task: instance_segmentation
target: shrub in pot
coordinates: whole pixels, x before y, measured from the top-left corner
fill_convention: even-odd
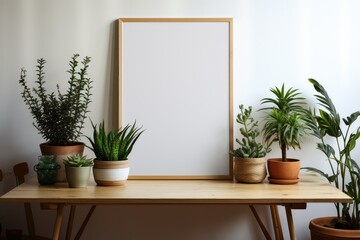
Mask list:
[[[31,87],[26,81],[26,70],[22,67],[19,82],[22,87],[22,97],[25,103],[29,108],[34,120],[33,124],[38,131],[47,142],[40,144],[42,155],[53,155],[57,156],[57,162],[62,166],[58,174],[58,181],[66,181],[63,161],[68,155],[75,154],[82,154],[84,149],[84,143],[78,141],[81,135],[85,120],[87,116],[91,93],[90,92],[92,82],[87,75],[90,61],[90,57],[85,56],[81,63],[82,65],[79,70],[78,54],[74,54],[69,61],[70,68],[67,72],[69,73],[68,87],[66,93],[61,93],[58,84],[56,93],[54,92],[48,93],[45,87],[45,73],[44,69],[46,61],[42,58],[38,59],[36,70],[37,74],[36,87]]]
[[[266,161],[265,156],[271,149],[263,144],[257,140],[261,133],[259,129],[258,122],[252,116],[252,107],[250,106],[246,108],[242,105],[239,106],[240,111],[237,116],[236,122],[240,124],[240,135],[243,137],[240,139],[235,139],[239,146],[240,147],[230,152],[234,159],[234,177],[237,182],[250,183],[260,183],[265,179],[266,175]]]
[[[310,222],[310,227],[312,239],[360,239],[360,169],[351,152],[355,149],[356,143],[360,136],[360,128],[358,121],[360,111],[356,111],[345,118],[340,119],[340,115],[330,97],[325,89],[320,83],[313,79],[309,79],[317,93],[315,96],[318,102],[321,107],[318,111],[314,109],[308,112],[307,122],[312,130],[312,135],[318,139],[317,147],[324,155],[326,160],[331,170],[329,174],[319,169],[311,167],[302,168],[316,173],[326,178],[328,181],[347,194],[353,199],[352,203],[335,203],[337,215],[332,217],[328,217],[315,219]]]
[[[95,182],[99,185],[107,186],[108,185],[121,185],[125,183],[128,177],[129,173],[128,157],[132,150],[134,145],[143,132],[142,127],[137,127],[135,122],[131,125],[127,124],[124,128],[108,131],[105,130],[104,122],[101,122],[98,127],[92,123],[93,129],[93,138],[87,137],[91,144],[89,147],[94,153],[96,157],[94,161],[93,173]]]
[[[92,159],[88,159],[87,156],[82,156],[78,154],[73,155],[69,156],[64,161],[65,168],[67,181],[70,188],[86,187],[88,183],[93,163]]]
[[[301,140],[307,133],[307,128],[305,120],[307,111],[304,107],[304,98],[300,96],[299,90],[293,88],[285,89],[285,84],[283,84],[281,88],[276,87],[271,89],[271,92],[276,96],[273,98],[264,98],[261,100],[261,104],[271,104],[271,106],[260,109],[266,112],[265,122],[263,130],[264,138],[268,145],[270,145],[274,142],[278,142],[281,150],[282,156],[281,158],[274,158],[268,159],[269,180],[271,183],[282,184],[296,184],[299,178],[300,164],[300,159],[287,158],[287,150],[291,147],[294,149],[301,147]]]

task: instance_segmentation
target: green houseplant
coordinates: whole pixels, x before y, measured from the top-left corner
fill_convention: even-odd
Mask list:
[[[290,147],[294,149],[300,148],[302,139],[306,134],[307,127],[305,123],[306,114],[306,110],[304,107],[304,98],[300,96],[299,90],[293,88],[285,89],[285,84],[283,84],[281,88],[276,87],[271,89],[271,92],[276,96],[273,98],[264,98],[261,100],[261,104],[271,104],[271,106],[260,109],[266,112],[265,122],[263,130],[264,138],[268,145],[270,145],[274,142],[278,142],[281,150],[282,157],[269,159],[268,160],[269,181],[273,183],[284,184],[294,184],[298,182],[298,177],[300,169],[300,159],[287,158],[287,151]]]
[[[62,166],[62,170],[58,172],[59,181],[65,181],[65,173],[63,169],[63,160],[68,155],[77,153],[82,154],[84,149],[84,144],[78,141],[81,135],[85,120],[87,116],[91,93],[90,92],[92,82],[87,75],[90,61],[90,57],[85,57],[81,62],[82,66],[80,68],[78,60],[79,54],[74,54],[69,61],[69,68],[68,72],[70,76],[68,82],[68,87],[66,93],[61,93],[59,85],[57,85],[57,91],[49,93],[45,87],[45,72],[44,70],[46,62],[43,58],[38,59],[36,69],[37,74],[36,87],[31,87],[26,81],[26,70],[22,67],[19,82],[22,87],[22,97],[25,103],[29,108],[34,120],[33,124],[38,131],[47,142],[40,144],[40,148],[43,155],[56,155],[58,163]]]
[[[107,131],[105,129],[104,121],[97,126],[92,123],[93,129],[93,138],[87,137],[91,145],[89,148],[93,151],[95,155],[93,172],[95,181],[99,185],[120,185],[124,184],[128,177],[129,173],[128,157],[137,141],[143,132],[142,127],[137,127],[135,122],[131,125],[127,125],[123,128]]]
[[[93,166],[93,162],[92,159],[86,157],[88,156],[84,155],[84,156],[77,154],[69,156],[64,160],[64,164],[65,166],[74,167],[89,167]]]
[[[93,165],[93,163],[92,159],[88,159],[87,156],[84,156],[77,154],[69,156],[64,160],[64,162],[67,180],[69,187],[74,188],[81,187],[85,187],[87,186],[90,175],[91,169]]]
[[[310,224],[312,239],[316,239],[320,236],[328,239],[332,239],[329,234],[334,234],[341,239],[341,237],[348,236],[346,239],[360,239],[360,213],[359,209],[360,205],[360,169],[353,157],[352,151],[355,149],[356,143],[360,136],[360,127],[358,123],[357,124],[360,111],[356,111],[341,121],[340,115],[337,111],[334,104],[325,89],[320,83],[313,79],[309,79],[317,93],[315,96],[321,108],[317,111],[314,109],[309,111],[307,122],[312,131],[312,135],[318,139],[317,148],[323,153],[330,168],[330,174],[316,168],[308,167],[303,168],[316,173],[326,178],[328,181],[347,194],[353,199],[352,203],[347,204],[335,203],[337,215],[334,217],[320,218],[312,220]],[[349,232],[343,229],[351,229]],[[329,227],[320,226],[323,224]],[[331,227],[336,229],[328,228]]]
[[[250,183],[260,183],[265,179],[266,175],[266,161],[265,156],[271,149],[267,146],[263,145],[258,139],[261,133],[259,128],[258,123],[252,116],[252,106],[245,108],[242,104],[238,106],[240,111],[238,114],[236,120],[240,126],[239,130],[240,130],[241,139],[235,139],[239,146],[238,148],[230,152],[234,158],[234,176],[235,180],[239,182]]]

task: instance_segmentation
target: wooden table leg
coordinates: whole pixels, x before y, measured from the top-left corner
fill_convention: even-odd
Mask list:
[[[85,228],[93,213],[96,207],[96,205],[92,205],[92,206],[83,222],[75,238],[75,240],[79,240]]]
[[[290,237],[291,240],[296,240],[296,235],[294,225],[291,209],[291,207],[287,204],[285,204],[286,213],[288,225]]]
[[[250,208],[257,221],[257,222],[259,225],[264,235],[267,240],[271,240],[271,237],[267,230],[262,221],[257,213],[257,212],[254,206],[253,205],[249,205]]]
[[[279,215],[277,205],[270,205],[271,212],[273,224],[274,229],[275,237],[277,240],[283,240],[283,236],[281,224]]]
[[[70,240],[71,238],[73,224],[75,213],[76,207],[75,205],[71,205],[69,216],[67,228],[65,240]]]
[[[56,221],[55,223],[53,235],[53,240],[57,240],[59,239],[60,229],[61,229],[62,217],[64,204],[58,204],[57,211]]]

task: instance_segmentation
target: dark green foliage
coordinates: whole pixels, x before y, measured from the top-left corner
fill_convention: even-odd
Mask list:
[[[350,204],[345,204],[335,203],[338,218],[335,226],[348,229],[360,229],[360,213],[359,209],[360,203],[360,170],[358,164],[352,159],[351,152],[356,147],[356,142],[360,136],[360,130],[359,125],[353,126],[356,122],[360,114],[359,110],[344,119],[342,125],[340,116],[327,92],[323,86],[314,79],[308,79],[318,94],[314,95],[318,101],[318,104],[324,109],[319,109],[317,114],[315,109],[309,110],[306,121],[312,131],[312,135],[318,138],[320,142],[317,144],[317,148],[324,154],[332,172],[328,174],[319,169],[307,167],[303,169],[317,173],[326,178],[329,182],[334,184],[338,188],[349,195],[354,201]]]
[[[78,154],[74,154],[67,157],[64,161],[64,165],[72,167],[88,167],[93,165],[93,163],[92,159],[88,159],[86,155],[84,156],[82,156]]]
[[[256,140],[260,135],[260,131],[258,125],[258,121],[255,121],[251,114],[252,114],[252,107],[244,108],[244,105],[239,105],[240,112],[237,117],[236,121],[241,125],[240,132],[243,137],[241,140],[237,139],[236,138],[236,142],[241,146],[230,153],[236,157],[249,158],[257,158],[264,157],[271,149],[267,146],[265,146],[261,143]]]
[[[79,63],[77,60],[79,54],[74,54],[69,62],[70,68],[67,72],[71,75],[68,82],[69,86],[66,93],[62,94],[59,89],[59,85],[57,85],[57,93],[46,93],[44,76],[45,76],[44,68],[46,61],[42,58],[37,60],[37,76],[36,87],[31,88],[27,85],[26,78],[26,70],[22,68],[19,82],[23,88],[22,97],[26,105],[28,105],[34,120],[33,124],[49,145],[56,145],[61,146],[66,145],[70,145],[80,137],[88,109],[91,94],[90,91],[92,81],[87,77],[87,73],[90,61],[90,57],[85,57],[81,63],[82,67],[77,71]]]
[[[271,91],[275,96],[275,98],[266,98],[262,99],[261,104],[270,104],[273,106],[260,109],[267,111],[267,114],[263,131],[265,141],[270,145],[274,142],[279,142],[279,145],[282,151],[282,162],[287,160],[286,152],[290,147],[294,148],[300,148],[301,144],[301,140],[307,133],[306,131],[307,127],[305,123],[306,110],[304,108],[304,98],[300,97],[300,92],[296,89],[290,88],[285,91],[284,83],[280,89],[276,87],[271,89]]]
[[[101,122],[98,127],[92,123],[93,129],[93,139],[87,137],[91,144],[91,147],[89,147],[95,154],[97,160],[108,161],[127,160],[128,156],[131,152],[134,145],[144,130],[141,130],[141,127],[136,127],[136,122],[132,125],[127,124],[124,128],[116,130],[112,130],[107,133],[105,129],[104,122]]]

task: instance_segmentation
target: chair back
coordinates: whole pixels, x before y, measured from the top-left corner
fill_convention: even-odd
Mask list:
[[[0,170],[0,183],[3,179],[3,173],[1,169]]]
[[[27,163],[26,162],[22,162],[15,165],[14,164],[13,170],[16,177],[16,184],[17,186],[25,182],[25,174],[26,176],[29,172],[29,168]]]

